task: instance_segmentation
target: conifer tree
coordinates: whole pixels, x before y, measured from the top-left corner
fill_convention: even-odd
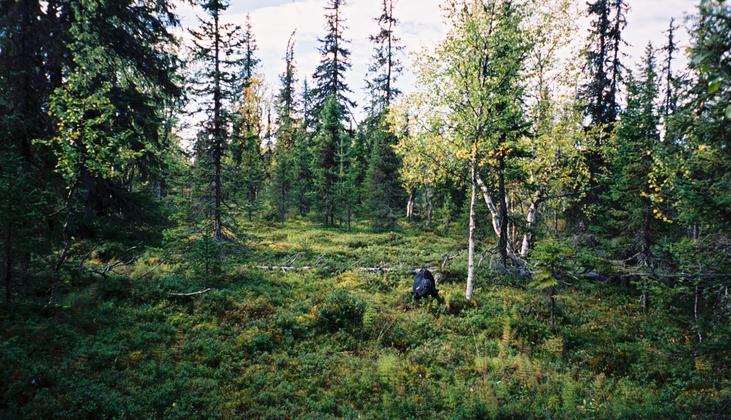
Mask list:
[[[292,156],[292,174],[293,178],[291,195],[296,207],[298,213],[302,216],[306,215],[310,210],[312,200],[314,180],[313,169],[313,155],[312,136],[308,134],[303,121],[294,134]]]
[[[219,241],[223,236],[222,207],[223,192],[222,187],[222,173],[224,153],[228,144],[228,125],[231,118],[227,110],[236,96],[236,79],[234,71],[237,61],[232,58],[234,52],[240,44],[237,38],[238,28],[232,25],[221,22],[221,15],[228,7],[226,0],[209,0],[200,4],[207,17],[199,19],[200,29],[190,31],[193,38],[193,58],[201,68],[197,75],[197,85],[194,91],[204,99],[202,110],[207,118],[203,126],[204,135],[198,139],[203,142],[198,149],[201,153],[210,153],[213,170],[212,184],[213,190],[212,210],[213,218],[213,237]]]
[[[604,148],[607,144],[619,111],[618,93],[623,71],[621,48],[624,44],[622,33],[626,25],[626,15],[627,7],[624,0],[594,0],[588,4],[588,11],[592,21],[585,56],[588,81],[583,87],[580,95],[585,107],[585,115],[589,121],[586,149],[586,157],[591,176],[589,193],[580,205],[584,208],[575,213],[576,218],[584,219],[583,213],[588,210],[590,222],[596,212],[596,206],[600,206],[599,197],[606,187],[600,183],[606,173],[607,165],[604,156]]]
[[[312,115],[312,107],[313,97],[306,77],[302,84],[301,103],[301,112],[302,120],[297,130],[295,131],[293,153],[292,151],[293,170],[292,196],[299,214],[303,216],[309,213],[314,192],[313,165],[314,160],[313,139],[316,121]]]
[[[90,236],[94,234],[96,217],[117,215],[108,210],[117,206],[124,208],[124,200],[108,201],[129,192],[134,178],[147,179],[161,167],[163,154],[170,147],[161,130],[170,99],[180,93],[175,74],[177,61],[172,52],[175,41],[167,26],[177,23],[169,2],[160,0],[151,3],[151,7],[133,7],[131,0],[114,2],[74,2],[61,9],[69,15],[64,17],[68,56],[53,64],[54,72],[60,68],[62,85],[56,88],[49,99],[48,110],[55,124],[54,136],[45,144],[51,147],[56,163],[56,170],[64,183],[62,229],[63,247],[55,266],[56,278],[68,255],[73,236]],[[75,209],[81,203],[83,215],[78,218]]]
[[[394,15],[394,5],[393,0],[383,0],[382,7],[382,13],[376,20],[380,26],[377,34],[371,36],[370,39],[374,44],[373,60],[369,68],[369,72],[372,76],[371,80],[366,80],[366,86],[370,94],[370,101],[369,114],[375,116],[379,114],[391,104],[392,100],[400,94],[400,90],[394,85],[402,70],[402,66],[398,54],[404,49],[400,44],[400,39],[395,34],[395,28],[398,22]]]
[[[662,72],[664,81],[662,87],[664,90],[663,96],[662,111],[666,125],[668,117],[674,112],[677,107],[677,95],[676,90],[678,82],[673,72],[673,64],[678,48],[677,42],[675,38],[675,34],[678,28],[675,24],[674,19],[671,19],[667,33],[667,42],[663,49],[665,56]]]
[[[335,96],[331,96],[326,102],[320,116],[320,127],[314,139],[313,175],[317,200],[315,204],[323,222],[327,225],[335,225],[336,220],[343,221],[343,213],[342,200],[347,193],[346,176],[348,146],[349,138],[342,125],[343,111]]]
[[[396,215],[405,197],[399,176],[400,160],[394,149],[397,139],[385,119],[376,119],[377,126],[373,131],[371,138],[371,150],[365,179],[366,183],[365,203],[370,219],[378,229],[389,229],[394,227],[396,222]]]
[[[243,29],[243,37],[242,41],[243,51],[243,55],[241,63],[241,69],[239,73],[240,91],[242,91],[249,86],[250,86],[256,75],[261,60],[256,55],[256,54],[258,48],[254,33],[250,15],[247,13],[245,25]]]
[[[326,11],[326,35],[319,39],[320,44],[319,51],[322,56],[321,60],[313,76],[316,85],[312,92],[313,99],[311,109],[311,114],[316,121],[330,97],[334,97],[342,110],[340,117],[344,119],[355,106],[355,102],[348,98],[347,94],[351,91],[345,80],[345,72],[351,67],[350,58],[351,51],[345,46],[350,42],[344,38],[345,22],[342,13],[342,9],[345,4],[345,0],[327,0]]]
[[[240,167],[242,155],[247,144],[247,137],[259,132],[259,125],[261,117],[259,107],[261,101],[262,79],[258,72],[260,61],[256,54],[257,50],[257,45],[251,21],[250,16],[247,14],[241,43],[242,49],[242,56],[239,66],[234,94],[235,98],[235,105],[238,109],[233,118],[232,148],[234,164]]]
[[[295,111],[297,105],[296,101],[295,90],[296,79],[294,57],[294,32],[288,42],[285,54],[285,70],[280,76],[281,87],[275,100],[277,119],[276,141],[274,150],[270,188],[270,197],[276,209],[279,220],[283,222],[286,217],[287,210],[291,200],[290,194],[294,182],[293,175],[294,164],[292,157],[295,142],[297,126]]]
[[[679,157],[675,172],[674,185],[679,197],[678,209],[680,219],[689,225],[706,226],[717,232],[728,232],[731,225],[731,153],[729,120],[731,119],[731,63],[728,59],[729,40],[731,36],[731,22],[728,18],[731,7],[724,2],[704,1],[699,6],[699,15],[693,23],[690,56],[690,70],[693,81],[686,95],[688,99],[676,117],[678,131],[686,134],[682,140]]]
[[[252,219],[255,211],[260,208],[262,191],[266,175],[266,165],[264,152],[262,148],[268,126],[262,126],[265,110],[264,89],[265,89],[263,77],[259,72],[260,60],[257,55],[257,45],[250,17],[248,14],[241,39],[241,58],[236,64],[235,98],[233,118],[232,147],[232,173],[228,180],[230,188],[234,193],[247,215],[248,219]]]
[[[609,219],[606,223],[611,237],[624,253],[622,259],[635,257],[633,261],[648,268],[652,263],[651,247],[654,240],[656,220],[652,212],[649,187],[651,183],[649,177],[653,167],[653,156],[656,152],[660,143],[660,136],[657,128],[660,122],[659,113],[656,105],[659,94],[655,56],[653,48],[650,43],[646,49],[640,77],[636,78],[631,75],[628,84],[628,96],[626,109],[622,112],[616,135],[616,145],[613,149],[609,185],[607,200],[610,204]]]
[[[404,195],[398,176],[400,161],[393,148],[398,139],[391,131],[385,119],[392,101],[401,93],[395,86],[395,82],[403,69],[398,55],[402,49],[399,38],[395,35],[395,28],[398,22],[393,13],[393,0],[383,0],[382,13],[376,20],[379,25],[379,32],[370,38],[374,45],[373,61],[369,69],[373,79],[367,81],[367,87],[370,92],[370,117],[366,124],[370,141],[370,150],[365,178],[365,204],[368,214],[377,228],[393,228],[396,219],[395,215]]]

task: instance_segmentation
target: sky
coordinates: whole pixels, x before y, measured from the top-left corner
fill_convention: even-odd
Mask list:
[[[324,8],[326,0],[230,0],[230,5],[224,16],[225,21],[243,26],[247,13],[251,15],[252,25],[259,49],[258,54],[261,60],[261,71],[272,92],[278,89],[279,77],[284,67],[283,59],[288,39],[292,31],[296,30],[295,57],[299,82],[311,77],[320,58],[317,50],[318,40],[325,32]],[[688,36],[685,30],[685,17],[694,12],[698,0],[629,0],[628,24],[623,35],[629,44],[626,48],[631,68],[638,62],[648,42],[652,42],[656,47],[665,44],[665,32],[672,16],[683,26],[679,38],[681,47],[687,46]],[[440,7],[441,0],[396,0],[394,13],[400,22],[397,31],[405,48],[403,58],[404,74],[398,83],[403,92],[410,92],[414,79],[409,70],[413,54],[437,44],[446,33],[447,29]],[[346,76],[353,93],[350,97],[358,103],[357,117],[361,116],[366,103],[365,80],[372,53],[372,45],[367,38],[378,30],[374,19],[380,14],[382,0],[347,0],[343,10],[347,27],[345,38],[351,41],[350,47],[352,68]],[[180,16],[183,29],[179,31],[183,38],[187,37],[185,28],[197,26],[196,15],[202,13],[200,9],[181,1],[177,9]],[[575,0],[577,8],[584,9],[585,0]],[[585,38],[586,33],[580,33],[575,36]]]

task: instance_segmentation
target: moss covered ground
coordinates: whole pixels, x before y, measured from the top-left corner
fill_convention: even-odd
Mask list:
[[[244,227],[250,236],[226,252],[219,275],[193,270],[183,257],[158,264],[162,251],[151,250],[134,265],[107,277],[70,280],[59,292],[58,305],[48,307],[40,297],[4,307],[0,313],[0,418],[280,418],[284,417],[443,418],[535,417],[540,418],[674,418],[722,416],[731,400],[729,369],[720,357],[695,354],[691,349],[694,337],[681,317],[666,308],[643,311],[636,294],[623,287],[580,281],[559,294],[555,326],[550,325],[546,297],[519,279],[495,276],[482,264],[473,303],[463,300],[465,255],[453,259],[439,288],[446,302],[411,300],[408,269],[438,263],[445,253],[456,254],[466,246],[460,233],[446,235],[405,227],[397,232],[375,233],[360,225],[350,231],[323,228],[306,220],[295,220],[283,227],[252,224]],[[259,270],[256,265],[314,266],[304,271]],[[359,267],[395,267],[392,273],[367,273]],[[170,292],[192,292],[208,287],[213,290],[196,296],[171,296]]]

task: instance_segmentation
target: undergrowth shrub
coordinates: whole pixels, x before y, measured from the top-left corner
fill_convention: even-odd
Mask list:
[[[446,308],[447,312],[452,315],[457,315],[461,314],[463,310],[471,306],[470,302],[467,301],[463,293],[458,289],[453,289],[447,293],[445,300]]]
[[[354,329],[362,326],[366,305],[359,297],[341,288],[337,288],[328,295],[319,307],[317,311],[317,317],[319,325],[325,330],[334,331],[341,329]]]
[[[109,276],[99,280],[97,284],[97,294],[102,300],[123,299],[129,296],[131,292],[131,282],[128,276]]]

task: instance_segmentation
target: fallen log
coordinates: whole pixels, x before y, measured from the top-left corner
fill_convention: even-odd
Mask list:
[[[343,271],[354,270],[372,273],[381,273],[396,272],[406,274],[412,274],[418,272],[420,268],[409,269],[388,267],[325,267],[303,266],[299,267],[289,266],[254,266],[255,269],[270,271],[281,271],[285,272],[290,271],[307,271],[316,269],[320,269],[328,271]],[[427,267],[431,271],[437,271],[437,267]]]
[[[292,271],[305,271],[313,269],[315,267],[307,266],[298,267],[292,266],[255,266],[255,268],[260,270],[277,271],[285,271],[283,272]]]
[[[211,288],[206,288],[199,291],[187,293],[169,293],[170,296],[181,297],[188,297],[200,295],[208,292],[212,290]]]

